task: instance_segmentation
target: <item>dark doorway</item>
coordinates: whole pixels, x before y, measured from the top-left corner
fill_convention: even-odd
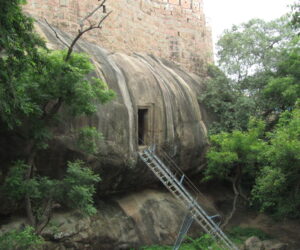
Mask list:
[[[146,135],[145,137],[147,130],[147,123],[148,113],[148,109],[138,109],[138,145],[145,145]]]

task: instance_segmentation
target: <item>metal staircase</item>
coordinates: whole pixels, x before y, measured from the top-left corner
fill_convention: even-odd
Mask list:
[[[186,178],[184,174],[180,169],[172,167],[168,167],[164,164],[162,160],[163,156],[159,157],[155,152],[155,147],[153,146],[140,151],[139,155],[142,160],[153,172],[167,188],[172,194],[186,206],[191,216],[199,223],[206,233],[210,234],[219,246],[223,249],[228,249],[239,250],[228,238],[219,227],[205,211],[201,207],[198,203],[196,199],[198,199],[191,193],[200,193],[191,182]],[[170,162],[170,159],[165,158],[165,162]]]

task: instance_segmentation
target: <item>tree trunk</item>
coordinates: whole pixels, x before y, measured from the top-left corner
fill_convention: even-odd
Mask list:
[[[36,226],[36,233],[40,235],[45,227],[47,226],[51,218],[52,214],[53,205],[53,201],[52,199],[48,199],[48,201],[46,203],[43,214],[38,222]]]
[[[28,151],[28,157],[27,164],[29,167],[26,174],[25,180],[27,181],[31,179],[33,174],[34,166],[34,160],[36,153],[35,147],[34,144],[35,144],[34,141],[30,141],[29,144],[27,151]],[[25,196],[25,201],[26,211],[27,217],[31,226],[36,227],[36,219],[33,213],[32,204],[30,197],[30,196],[27,192]]]
[[[224,228],[229,222],[232,218],[236,210],[236,206],[239,195],[239,194],[238,190],[236,186],[236,182],[235,180],[232,182],[232,186],[234,191],[234,197],[231,211],[230,213],[225,219],[221,226],[221,228]]]
[[[238,187],[240,182],[241,174],[241,169],[238,165],[236,174],[233,180],[232,181],[232,186],[234,194],[234,200],[233,198],[232,208],[230,213],[225,219],[221,226],[221,228],[224,228],[229,222],[232,218],[235,213],[236,209],[236,205],[238,200],[238,198],[240,195],[240,193]]]

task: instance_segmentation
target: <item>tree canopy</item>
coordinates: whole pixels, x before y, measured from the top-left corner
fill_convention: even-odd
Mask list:
[[[26,1],[18,0],[7,1],[0,0],[1,9],[0,14],[0,122],[1,133],[11,133],[20,139],[24,145],[24,151],[19,159],[10,163],[10,167],[6,172],[2,189],[12,204],[25,204],[29,224],[40,234],[51,218],[53,208],[62,205],[80,210],[87,214],[96,213],[93,204],[93,195],[95,191],[95,184],[100,181],[100,177],[96,175],[82,162],[77,161],[69,163],[64,180],[51,179],[47,176],[42,176],[37,173],[36,158],[40,151],[48,147],[53,134],[53,128],[61,122],[63,115],[67,114],[74,117],[80,115],[92,115],[97,109],[99,103],[105,103],[113,98],[114,94],[100,78],[91,77],[94,67],[88,55],[74,51],[74,46],[83,33],[91,29],[83,29],[79,35],[75,37],[68,50],[55,51],[47,49],[44,42],[34,30],[33,20],[22,13],[21,5]],[[99,131],[94,128],[84,127],[79,134],[78,148],[91,154],[96,153],[98,149],[93,141],[101,138]],[[96,29],[106,19],[108,13],[100,22]],[[102,2],[96,10],[103,6]]]
[[[299,185],[300,119],[299,107],[300,97],[300,84],[299,3],[293,5],[290,15],[268,22],[258,19],[254,19],[240,25],[235,25],[224,33],[218,42],[218,66],[210,66],[208,73],[210,77],[207,82],[206,92],[199,97],[218,116],[215,122],[210,128],[210,138],[211,146],[207,154],[207,166],[204,180],[215,178],[231,182],[234,191],[233,208],[227,220],[231,218],[235,210],[238,196],[242,196],[249,204],[261,211],[268,212],[275,216],[283,218],[287,217],[300,218]]]

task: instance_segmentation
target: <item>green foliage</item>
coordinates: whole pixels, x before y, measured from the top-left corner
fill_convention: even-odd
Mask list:
[[[10,170],[6,178],[5,179],[5,183],[2,187],[2,191],[7,194],[9,193],[9,199],[12,201],[18,202],[19,201],[24,197],[26,192],[24,186],[26,186],[25,183],[25,177],[28,166],[21,161],[17,161],[14,165]]]
[[[211,110],[215,113],[217,117],[217,121],[210,125],[210,132],[214,134],[221,131],[231,131],[234,129],[245,129],[250,116],[253,112],[253,103],[251,99],[247,98],[234,89],[232,85],[232,81],[226,77],[224,73],[217,67],[213,65],[208,65],[208,74],[209,78],[206,84],[206,88],[204,92],[200,95],[200,101],[203,103]]]
[[[26,1],[14,0],[8,1],[4,0],[0,0],[1,11],[0,12],[0,27],[1,31],[0,38],[0,109],[0,118],[10,127],[20,124],[20,120],[14,117],[17,111],[21,111],[25,113],[32,108],[31,105],[28,105],[29,100],[22,95],[20,97],[21,87],[17,90],[14,88],[17,86],[22,74],[32,67],[32,62],[39,63],[39,57],[37,48],[45,46],[43,41],[33,32],[33,20],[22,13],[20,4]]]
[[[300,65],[300,38],[295,38],[292,42],[293,48],[282,51],[282,59],[278,64],[276,73],[269,79],[266,86],[263,90],[263,94],[268,101],[270,106],[277,111],[282,111],[293,108],[295,104],[297,99],[300,98],[300,75],[299,71]]]
[[[20,3],[25,1],[19,1],[15,0],[9,1],[0,0],[1,5],[0,20],[0,26],[1,30],[0,39],[0,119],[9,129],[15,129],[22,125],[22,134],[24,138],[36,140],[36,145],[42,149],[47,147],[47,142],[51,137],[51,133],[49,129],[52,125],[57,125],[57,113],[63,103],[65,107],[64,112],[68,112],[72,115],[93,114],[97,109],[97,103],[103,103],[108,101],[113,98],[114,94],[107,86],[104,82],[97,78],[87,76],[91,74],[94,68],[87,55],[73,52],[69,60],[65,61],[67,51],[50,51],[46,49],[44,43],[33,30],[33,20],[25,16],[21,10]]]
[[[291,111],[286,111],[281,114],[279,121],[274,130],[264,135],[265,127],[265,123],[261,121],[251,120],[247,131],[234,130],[232,133],[224,132],[210,136],[212,145],[207,154],[208,165],[205,171],[205,180],[216,178],[232,181],[237,172],[239,171],[244,181],[240,182],[251,192],[253,204],[259,207],[261,211],[266,211],[273,214],[278,217],[300,217],[300,186],[299,182],[300,176],[300,158],[299,154],[300,150],[300,108],[296,107]]]
[[[210,235],[206,234],[205,234],[200,237],[196,239],[193,239],[189,237],[188,236],[186,242],[181,245],[180,249],[183,250],[205,250],[209,249],[214,250],[221,250],[221,248],[217,246],[213,239],[212,239]],[[143,250],[169,250],[173,249],[173,247],[167,246],[158,246],[154,245],[156,246],[150,246],[140,248]]]
[[[298,30],[298,36],[300,33],[299,34],[300,22],[300,2],[299,0],[295,2],[291,7],[291,18],[292,16],[291,21],[292,26],[297,32]]]
[[[212,133],[224,131],[230,132],[235,129],[242,130],[246,130],[248,121],[252,115],[264,119],[278,113],[294,107],[296,99],[300,97],[299,68],[299,37],[295,37],[294,31],[290,25],[287,16],[282,18],[269,22],[265,22],[259,19],[254,19],[239,26],[233,26],[231,30],[226,30],[218,42],[218,59],[219,66],[223,71],[210,67],[208,71],[210,78],[207,82],[207,90],[200,96],[200,100],[216,114],[218,118],[216,122],[212,125],[210,129]],[[273,120],[276,120],[277,115],[275,115]],[[271,122],[270,118],[265,121]]]
[[[300,123],[300,108],[298,107],[291,111],[287,111],[281,115],[280,119],[274,131],[268,133],[269,145],[263,153],[266,165],[264,165],[260,172],[255,185],[252,191],[253,199],[258,202],[262,211],[268,211],[273,213],[277,216],[300,217],[299,209],[300,207],[300,186],[299,182],[300,176]]]
[[[205,171],[205,181],[215,177],[222,179],[230,180],[234,177],[233,172],[237,172],[237,168],[241,169],[242,174],[253,178],[255,175],[255,171],[260,160],[259,156],[259,152],[263,150],[265,146],[264,142],[261,138],[263,134],[265,126],[264,122],[260,120],[256,120],[252,119],[249,123],[247,131],[234,130],[233,132],[224,132],[210,136],[211,146],[207,154],[208,165]]]
[[[267,240],[271,238],[270,236],[263,231],[259,229],[255,228],[233,227],[228,234],[231,239],[237,244],[243,244],[245,240],[246,240],[251,237],[254,236],[258,237],[261,240]]]
[[[21,161],[17,161],[9,170],[9,172],[2,187],[2,190],[11,203],[15,206],[23,202],[25,196],[29,195],[33,202],[33,206],[38,218],[39,214],[39,208],[42,207],[44,202],[49,199],[55,199],[59,190],[59,181],[50,179],[46,177],[36,176],[30,179],[26,178],[30,166]]]
[[[211,128],[211,147],[207,154],[208,165],[205,171],[205,180],[216,178],[230,181],[233,185],[235,195],[240,194],[239,186],[243,186],[252,200],[251,204],[262,211],[268,212],[279,218],[289,217],[300,218],[300,167],[299,157],[300,147],[299,110],[300,88],[299,5],[298,0],[292,7],[291,16],[286,16],[270,22],[254,19],[224,32],[218,43],[219,67],[223,72],[216,67],[209,67],[208,72],[209,78],[205,93],[200,96],[200,100],[219,118]],[[250,117],[256,117],[252,121]]]
[[[30,247],[34,247],[40,245],[44,243],[43,239],[39,236],[35,234],[34,228],[28,226],[23,230],[19,231],[15,230],[10,231],[0,236],[0,250],[4,250],[29,249]]]
[[[84,214],[91,215],[96,213],[96,209],[93,205],[93,196],[96,192],[95,185],[97,183],[101,180],[99,176],[93,173],[90,169],[82,167],[84,162],[78,161],[73,162],[69,162],[66,176],[63,180],[63,187],[64,191],[61,193],[66,195],[66,197],[62,197],[69,207],[78,209],[84,213]]]
[[[25,199],[29,222],[36,227],[37,232],[41,232],[51,216],[51,211],[58,203],[65,204],[73,208],[77,208],[87,214],[95,213],[92,196],[95,192],[95,184],[101,179],[90,170],[82,167],[82,162],[69,163],[66,177],[62,180],[54,180],[44,176],[36,175],[35,157],[40,150],[46,149],[63,115],[69,117],[84,115],[90,115],[97,111],[98,104],[107,102],[114,97],[114,92],[110,90],[104,82],[92,76],[94,67],[89,58],[86,54],[73,52],[67,56],[67,51],[52,51],[47,49],[44,42],[33,30],[33,20],[25,16],[22,12],[20,4],[26,2],[21,0],[14,0],[8,1],[0,0],[1,9],[0,14],[0,114],[1,132],[6,133],[7,131],[22,142],[24,146],[23,161],[18,161],[12,166],[2,187],[10,201],[16,205]],[[79,136],[79,147],[91,153],[96,153],[98,149],[96,141],[101,137],[95,128],[83,128]]]
[[[95,184],[101,180],[99,176],[95,174],[89,168],[82,166],[84,165],[82,161],[69,162],[65,177],[61,180],[56,180],[40,176],[35,176],[29,179],[25,178],[28,171],[29,166],[18,160],[14,166],[10,168],[9,173],[2,188],[3,191],[8,199],[14,204],[21,203],[27,194],[31,198],[35,216],[38,218],[43,215],[43,208],[49,199],[54,203],[60,203],[74,209],[79,209],[84,214],[90,215],[94,214],[96,210],[93,205],[93,196],[95,193]]]
[[[99,133],[95,127],[85,127],[81,129],[80,130],[77,141],[79,149],[90,154],[97,154],[99,151],[100,150],[99,145],[99,141],[103,140],[103,137],[101,133]]]
[[[32,72],[28,72],[26,85],[31,94],[31,101],[35,103],[35,106],[42,108],[44,103],[61,98],[67,104],[68,110],[72,115],[91,114],[96,111],[95,101],[103,103],[109,100],[113,97],[113,92],[106,87],[108,86],[99,79],[95,78],[88,80],[86,76],[91,73],[94,67],[86,54],[78,53],[73,53],[69,61],[65,61],[67,51],[53,51],[49,52],[41,49],[40,54],[43,60],[43,65],[36,65]],[[37,71],[40,71],[39,75],[33,74]],[[43,114],[43,109],[38,112]]]
[[[221,250],[221,249],[215,242],[211,236],[207,234],[205,234],[200,237],[196,239],[189,238],[187,239],[191,242],[183,245],[182,249],[191,250],[201,250],[208,249],[217,250]]]
[[[22,124],[26,126],[26,130],[21,131],[26,138],[34,138],[38,147],[43,148],[47,147],[47,142],[51,137],[50,127],[57,125],[57,119],[54,119],[57,114],[59,104],[66,103],[64,114],[67,112],[72,115],[93,114],[97,109],[97,103],[103,103],[113,98],[114,94],[100,79],[92,78],[89,81],[86,77],[94,68],[87,55],[79,53],[73,53],[69,61],[65,62],[66,51],[55,51],[39,50],[40,62],[32,62],[32,66],[30,67],[11,83],[15,93],[22,102],[17,105],[8,113],[9,117],[14,119],[16,124]]]
[[[238,26],[234,25],[230,30],[226,30],[217,43],[218,49],[219,64],[222,70],[229,76],[239,82],[255,72],[268,71],[272,71],[280,59],[282,49],[288,47],[288,45],[294,36],[294,32],[288,24],[289,21],[287,17],[283,17],[273,21],[267,22],[260,19],[253,19]]]

